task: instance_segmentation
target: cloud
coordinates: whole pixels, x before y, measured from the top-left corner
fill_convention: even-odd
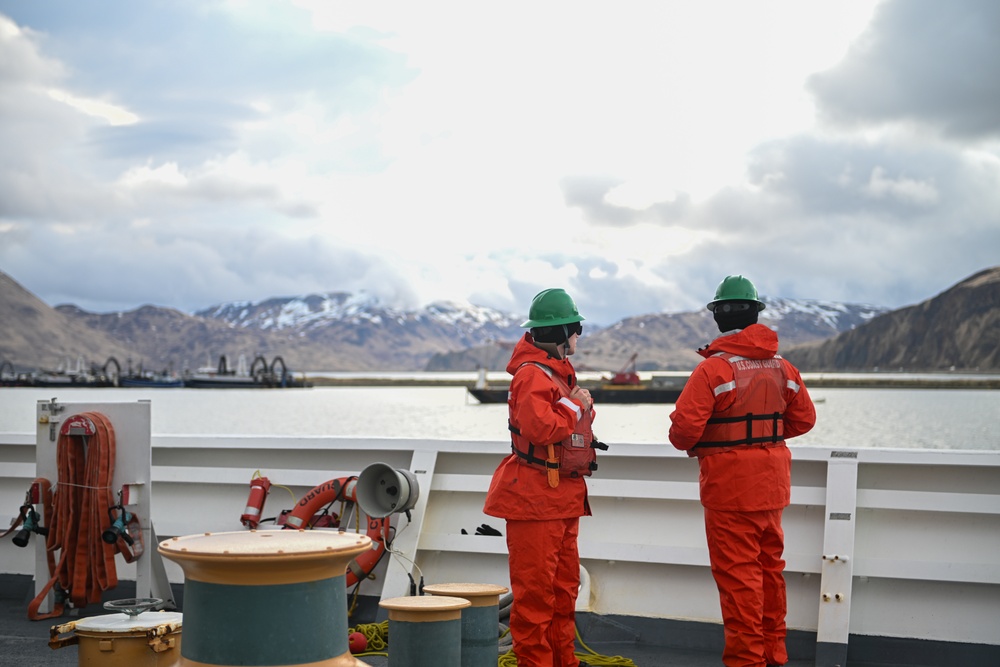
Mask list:
[[[887,142],[837,141],[809,135],[764,144],[749,157],[749,189],[734,188],[720,193],[704,208],[702,220],[706,226],[718,221],[719,234],[711,245],[697,249],[685,259],[724,257],[745,274],[764,277],[757,288],[774,296],[797,292],[827,299],[836,292],[866,295],[869,304],[909,304],[929,297],[972,274],[970,266],[994,266],[1000,241],[1000,188],[1000,160],[959,152],[942,145],[902,146]],[[927,276],[934,275],[940,286],[932,289]],[[924,294],[913,290],[913,285],[926,285]],[[779,274],[768,267],[782,267]]]
[[[161,230],[138,224],[82,230],[70,229],[22,234],[15,251],[4,261],[4,270],[14,276],[36,275],[30,290],[46,294],[49,304],[71,303],[98,312],[128,310],[148,303],[191,311],[229,300],[260,300],[267,297],[338,291],[365,292],[378,296],[389,304],[412,308],[419,305],[405,278],[382,259],[330,244],[326,239],[311,237],[292,239],[261,228],[219,234],[209,226],[182,231]],[[34,275],[32,263],[40,255],[48,258],[49,271]],[[186,309],[178,304],[193,304]]]
[[[635,3],[557,2],[486,6],[453,1],[350,3],[213,0],[199,3],[143,2],[102,10],[64,0],[41,3],[0,2],[0,267],[49,303],[69,301],[100,312],[153,303],[191,311],[225,301],[327,291],[367,291],[400,308],[456,299],[523,313],[535,292],[548,287],[568,288],[593,324],[608,324],[631,315],[702,308],[724,275],[744,272],[764,294],[872,303],[891,307],[922,300],[997,261],[1000,159],[995,129],[1000,61],[988,27],[998,23],[992,3],[800,0]]]
[[[857,140],[832,139],[806,135],[768,143],[749,154],[748,181],[761,192],[793,200],[798,209],[819,214],[880,213],[890,219],[926,215],[958,203],[953,199],[967,175],[969,158],[943,145],[908,145],[885,140],[875,143]],[[988,200],[994,199],[989,192],[983,192]]]
[[[880,5],[868,30],[856,41],[845,59],[834,68],[811,76],[807,86],[817,97],[821,116],[830,123],[854,128],[882,124],[917,124],[958,140],[1000,138],[1000,80],[995,67],[1000,60],[1000,41],[996,38],[1000,23],[1000,5],[992,0],[893,0]]]
[[[663,188],[644,190],[629,188],[633,184],[624,182],[619,177],[565,177],[560,183],[567,205],[580,210],[586,220],[595,224],[622,227],[650,221],[669,224],[681,220],[692,211],[692,199],[687,193],[668,192],[666,200],[656,198],[664,195]]]

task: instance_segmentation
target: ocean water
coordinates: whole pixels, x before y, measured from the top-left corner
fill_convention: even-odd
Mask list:
[[[506,405],[479,405],[463,387],[340,387],[274,390],[248,389],[118,389],[0,388],[0,433],[35,433],[36,402],[53,398],[66,403],[151,401],[152,431],[157,434],[314,435],[429,438],[434,439],[508,441]],[[819,419],[813,431],[789,442],[796,445],[857,448],[878,447],[929,449],[1000,450],[1000,391],[953,389],[850,389],[811,389]],[[594,432],[606,443],[666,444],[672,405],[598,405]]]

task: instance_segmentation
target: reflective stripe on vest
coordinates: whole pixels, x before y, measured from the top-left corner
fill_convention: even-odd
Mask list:
[[[542,370],[559,389],[562,396],[558,402],[572,409],[577,417],[576,425],[572,434],[564,440],[554,445],[559,448],[558,462],[554,464],[546,462],[545,453],[546,445],[535,445],[521,435],[520,429],[508,420],[508,428],[512,434],[511,444],[512,452],[530,465],[543,468],[557,468],[561,477],[570,477],[589,476],[597,468],[593,429],[593,410],[584,411],[568,397],[570,390],[569,386],[548,367],[536,362],[525,362],[536,366]],[[542,449],[542,458],[535,455],[535,447]]]
[[[783,415],[786,405],[784,394],[785,388],[798,392],[798,385],[785,376],[784,367],[779,356],[766,359],[750,359],[728,353],[721,352],[713,355],[727,361],[733,369],[734,379],[713,388],[713,393],[717,398],[729,392],[735,392],[734,401],[728,409],[713,413],[700,440],[695,446],[695,455],[704,456],[736,448],[755,446],[769,447],[783,444]]]

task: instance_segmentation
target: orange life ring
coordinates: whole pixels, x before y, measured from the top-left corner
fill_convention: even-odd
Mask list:
[[[303,496],[285,519],[284,529],[306,529],[312,527],[310,522],[316,513],[321,508],[337,500],[341,500],[354,503],[358,508],[356,493],[357,476],[331,479],[315,487]],[[367,517],[367,534],[372,540],[371,549],[359,555],[349,563],[346,573],[346,585],[350,587],[369,576],[386,550],[389,537],[390,518],[381,518]]]

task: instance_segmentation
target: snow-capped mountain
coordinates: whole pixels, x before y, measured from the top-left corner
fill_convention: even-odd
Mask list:
[[[637,366],[640,370],[690,370],[702,359],[695,351],[719,334],[711,312],[706,309],[691,312],[643,315],[627,318],[584,339],[579,346],[581,355],[577,364],[597,369],[618,368],[634,353],[638,353]],[[888,310],[877,306],[810,300],[801,300],[761,297],[768,307],[760,313],[759,323],[777,330],[782,351],[796,345],[832,338],[842,332],[852,330]]]
[[[325,326],[335,322],[342,324],[437,323],[455,327],[464,334],[473,334],[480,341],[493,335],[482,336],[484,331],[493,334],[518,334],[523,315],[504,313],[492,308],[446,301],[436,302],[418,310],[405,310],[387,307],[371,294],[331,293],[289,297],[276,297],[256,302],[242,301],[220,304],[195,312],[195,316],[221,321],[238,328],[267,331],[304,330]],[[822,337],[851,329],[885,312],[886,308],[863,304],[851,304],[828,301],[769,298],[761,318],[776,327],[785,322],[798,329],[806,326]],[[644,317],[670,317],[687,315],[680,313],[639,316]],[[708,312],[697,311],[707,318],[711,318]]]
[[[449,340],[451,349],[473,346],[492,339],[512,339],[520,334],[519,324],[524,318],[486,307],[452,302],[436,302],[418,310],[405,310],[384,306],[376,297],[366,294],[332,293],[273,298],[257,302],[234,302],[218,305],[196,312],[195,316],[222,322],[239,329],[291,333],[303,336],[320,336],[332,327],[342,332],[347,326],[376,334],[375,328],[396,336],[424,338],[431,336]]]
[[[467,353],[495,343],[516,340],[523,332],[519,325],[525,317],[467,303],[437,302],[418,310],[405,310],[387,307],[372,295],[335,292],[291,297],[272,298],[256,302],[230,302],[199,311],[194,315],[249,332],[272,332],[304,342],[309,341],[326,346],[354,345],[365,349],[352,352],[351,358],[370,354],[374,363],[414,361],[411,355],[428,354],[423,363],[431,370],[470,370],[487,357],[490,365],[503,364],[505,354]],[[621,364],[634,350],[641,350],[641,365],[646,368],[691,368],[697,361],[694,351],[718,333],[708,310],[689,313],[644,315],[625,319],[603,330],[590,326],[579,347],[582,368],[609,368]],[[886,310],[874,306],[779,298],[766,300],[768,307],[761,314],[761,322],[778,329],[784,345],[826,339],[863,323]]]
[[[220,304],[191,315],[166,307],[144,306],[128,312],[90,313],[70,305],[52,308],[0,273],[0,311],[12,315],[1,319],[0,355],[18,368],[53,367],[63,358],[80,356],[99,364],[109,355],[150,368],[188,368],[215,363],[223,354],[231,359],[281,356],[288,367],[300,371],[366,371],[473,370],[486,359],[493,369],[507,362],[509,343],[519,338],[525,313],[513,314],[473,305],[442,302],[414,310],[391,309],[367,294],[329,293]],[[1000,300],[1000,266],[978,273],[926,302],[895,311],[872,305],[762,297],[767,305],[759,321],[777,330],[782,352],[806,370],[853,370],[879,367],[918,370],[943,368],[990,369],[998,367]],[[636,354],[638,370],[691,370],[701,359],[694,351],[719,334],[710,312],[702,308],[693,312],[644,314],[630,317],[605,328],[587,327],[574,361],[578,370],[614,371]],[[69,338],[52,338],[52,331],[71,331]]]
[[[772,298],[763,297],[767,307],[761,314],[761,318],[767,320],[773,326],[779,327],[783,321],[792,322],[799,328],[805,327],[807,323],[813,323],[817,333],[828,332],[838,333],[855,328],[888,311],[889,309],[868,304],[853,304],[821,300]]]
[[[240,301],[221,304],[196,312],[196,316],[224,321],[236,327],[270,330],[296,329],[331,320],[362,320],[377,321],[384,316],[394,316],[391,312],[382,308],[375,297],[365,294],[335,293],[326,294],[271,298],[258,302]]]

